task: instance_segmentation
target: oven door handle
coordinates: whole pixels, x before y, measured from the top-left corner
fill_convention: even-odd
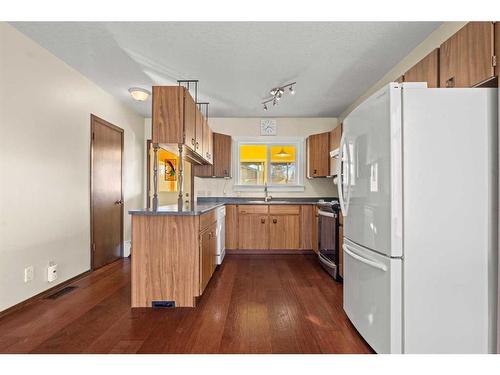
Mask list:
[[[387,270],[387,267],[385,265],[363,257],[351,251],[346,244],[343,244],[343,249],[348,255],[357,260],[374,268],[376,268],[384,272],[388,271]]]
[[[318,215],[328,217],[334,218],[336,217],[334,213],[324,211],[320,210],[318,211]]]

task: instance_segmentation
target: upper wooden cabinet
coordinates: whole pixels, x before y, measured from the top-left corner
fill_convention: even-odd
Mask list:
[[[496,21],[494,25],[494,36],[495,44],[494,51],[496,58],[494,59],[499,60],[500,52],[500,22]],[[500,61],[496,61],[495,68],[495,75],[498,77],[500,74]]]
[[[342,133],[342,124],[338,124],[330,133],[330,140],[329,138],[330,146],[330,151],[337,150],[340,146],[341,137]]]
[[[195,177],[218,177],[222,178],[227,177],[231,177],[231,163],[232,141],[231,136],[218,133],[214,133],[210,130],[212,142],[208,143],[208,151],[213,161],[213,165],[193,166],[193,173]]]
[[[494,77],[494,24],[491,22],[470,22],[441,45],[439,50],[440,80],[440,87],[470,87],[475,86],[493,77]]]
[[[440,86],[439,77],[439,49],[435,49],[416,64],[405,73],[403,77],[403,82],[427,82],[427,86],[430,88],[436,88]]]
[[[330,149],[330,132],[323,133],[311,135],[307,139],[307,178],[325,177],[329,176],[329,167],[330,157],[329,153]]]
[[[186,151],[186,155],[190,160],[196,164],[212,163],[212,158],[205,156],[213,154],[210,152],[211,142],[211,132],[207,120],[203,115],[195,102],[186,88],[179,86],[153,86],[152,137],[152,142],[162,144],[184,144]]]

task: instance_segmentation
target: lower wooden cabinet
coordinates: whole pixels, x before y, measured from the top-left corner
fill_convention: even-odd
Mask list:
[[[288,250],[289,249],[300,249],[300,215],[270,215],[269,246],[269,248],[273,250],[282,249]]]
[[[200,294],[202,294],[206,287],[215,270],[216,266],[216,224],[212,222],[200,235]]]
[[[250,213],[239,210],[238,227],[238,241],[240,249],[255,249],[259,250],[268,248],[269,242],[269,221],[268,214]]]
[[[311,205],[226,205],[226,248],[230,250],[308,250],[313,249],[317,228],[315,214],[315,206]]]

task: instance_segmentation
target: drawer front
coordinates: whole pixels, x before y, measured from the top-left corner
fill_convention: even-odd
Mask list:
[[[278,214],[299,215],[300,213],[300,206],[298,205],[271,205],[269,206],[270,212],[270,214]]]
[[[200,232],[204,231],[207,228],[217,220],[217,210],[215,209],[200,215]]]
[[[268,212],[268,205],[239,205],[238,208],[238,213],[241,214],[267,214]]]

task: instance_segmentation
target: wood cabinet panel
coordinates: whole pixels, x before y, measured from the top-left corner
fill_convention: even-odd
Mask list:
[[[307,250],[313,248],[313,233],[315,226],[314,210],[315,206],[311,205],[301,205],[301,216],[300,221],[301,231],[300,229],[301,235],[301,249]]]
[[[206,160],[211,164],[213,164],[213,143],[214,137],[213,132],[209,126],[208,121],[209,120],[205,119],[205,128],[207,131],[207,141]]]
[[[495,75],[498,77],[500,74],[500,23],[498,20],[494,25],[494,53],[496,57]]]
[[[300,249],[300,215],[270,215],[269,248],[273,250],[280,249]]]
[[[329,158],[330,140],[330,132],[326,132],[324,133],[312,135],[307,138],[307,178],[326,177],[329,175],[329,164],[330,156]]]
[[[238,239],[239,249],[268,249],[269,245],[269,218],[267,214],[241,214],[241,211],[238,218],[239,221],[238,226]]]
[[[232,140],[231,136],[223,134],[218,133],[214,133],[213,138],[213,153],[214,175],[216,177],[231,177],[231,162],[232,144]]]
[[[269,212],[270,214],[299,215],[300,213],[300,206],[298,205],[269,205]]]
[[[184,88],[176,86],[154,86],[152,100],[152,143],[172,143],[179,144],[183,143],[184,105]]]
[[[439,49],[435,49],[411,68],[404,74],[404,82],[427,82],[427,86],[430,88],[435,88],[439,87]]]
[[[337,150],[340,146],[341,137],[342,133],[342,124],[338,124],[330,133],[330,140],[329,138],[330,146],[330,151]]]
[[[440,74],[440,87],[472,87],[494,76],[494,70],[492,62],[493,50],[493,42],[494,26],[492,22],[470,22],[441,45],[439,54]]]
[[[132,241],[133,255],[131,259],[132,274],[131,281],[132,288],[131,293],[132,307],[151,307],[152,301],[175,301],[177,307],[195,307],[195,296],[199,295],[199,226],[195,216],[150,216],[132,215]]]
[[[226,205],[225,230],[225,242],[226,248],[231,249],[238,249],[238,210],[236,205]]]
[[[199,216],[200,224],[200,231],[202,231],[209,227],[212,224],[217,221],[217,210],[213,209],[213,210],[207,212]]]
[[[318,231],[319,221],[318,208],[316,205],[313,210],[313,227],[314,229],[312,234],[313,246],[312,248],[314,252],[319,253],[319,248]]]
[[[269,211],[269,205],[261,204],[263,205],[238,205],[238,212],[240,215],[243,214],[267,214]]]
[[[211,278],[215,270],[216,266],[215,253],[216,255],[216,225],[212,223],[204,232],[200,234],[200,295],[202,294]]]
[[[195,139],[194,150],[196,153],[204,158],[203,147],[207,148],[206,142],[207,142],[204,138],[204,133],[206,133],[204,126],[205,122],[202,114],[196,105],[195,118]]]
[[[196,151],[195,147],[196,145],[196,134],[195,136],[196,128],[196,122],[197,106],[194,100],[186,89],[184,89],[184,137],[184,144],[188,147],[193,151]]]

